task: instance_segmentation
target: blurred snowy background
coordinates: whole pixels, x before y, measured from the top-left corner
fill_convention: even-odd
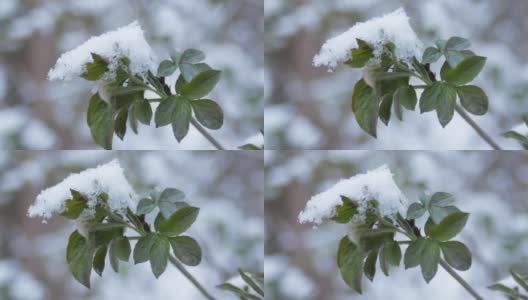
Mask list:
[[[471,213],[465,229],[455,238],[467,244],[473,254],[473,265],[469,271],[459,273],[487,299],[504,299],[500,294],[487,290],[487,286],[509,276],[508,270],[513,267],[521,273],[528,273],[528,158],[528,154],[520,152],[471,151],[467,152],[382,151],[265,151],[265,190],[266,230],[265,253],[266,299],[298,300],[325,299],[352,299],[460,300],[469,299],[470,295],[440,267],[435,278],[427,285],[423,279],[419,268],[404,270],[403,266],[392,269],[389,278],[380,272],[379,265],[373,283],[363,277],[363,296],[357,295],[342,280],[335,260],[339,240],[347,233],[346,225],[326,224],[314,230],[310,224],[298,224],[297,217],[311,196],[327,189],[339,180],[387,164],[395,175],[395,180],[409,200],[415,202],[420,191],[446,191],[455,195],[456,204],[461,210]]]
[[[380,0],[363,1],[359,0],[265,0],[265,57],[266,61],[265,82],[265,129],[267,149],[456,149],[490,149],[458,115],[445,129],[440,126],[434,112],[421,115],[417,112],[405,112],[403,123],[393,118],[388,128],[379,121],[378,140],[369,137],[358,126],[351,111],[351,97],[353,85],[361,76],[360,71],[343,66],[329,74],[325,68],[312,67],[312,59],[325,41],[345,31],[356,23],[391,12],[400,7],[404,8],[411,19],[411,25],[425,44],[430,45],[438,38],[446,39],[454,35],[468,38],[472,43],[472,48],[477,54],[488,57],[486,68],[474,83],[485,90],[490,100],[490,111],[486,116],[473,118],[504,147],[518,149],[518,145],[499,136],[521,122],[521,115],[528,112],[528,68],[527,51],[528,21],[525,16],[528,11],[528,2],[524,0],[396,0],[392,1]],[[437,73],[440,67],[433,64],[433,68]]]
[[[229,152],[187,151],[172,152],[128,151],[48,151],[40,152],[20,151],[14,152],[0,151],[0,300],[59,300],[82,299],[90,300],[119,299],[141,300],[148,299],[203,299],[194,286],[173,267],[169,264],[166,272],[157,280],[153,277],[148,263],[138,265],[121,263],[120,273],[116,274],[107,266],[102,278],[92,273],[92,290],[87,290],[70,275],[66,262],[65,255],[68,236],[74,229],[74,223],[65,218],[54,217],[45,225],[38,219],[31,219],[26,216],[27,210],[41,189],[56,184],[72,172],[77,172],[117,158],[125,170],[125,174],[138,193],[146,192],[154,186],[179,188],[186,193],[190,203],[201,208],[198,219],[188,232],[201,244],[204,255],[202,262],[198,267],[188,267],[189,271],[219,299],[233,299],[232,295],[213,288],[234,276],[238,267],[251,272],[263,272],[264,227],[263,184],[264,179],[262,155],[255,155],[250,151]]]
[[[69,83],[49,83],[46,78],[48,71],[55,63],[60,54],[81,44],[89,38],[117,28],[138,20],[145,31],[147,39],[160,59],[168,58],[168,52],[172,49],[198,48],[206,52],[208,64],[224,72],[220,83],[210,96],[224,108],[225,120],[223,128],[212,133],[228,148],[235,148],[242,145],[245,139],[256,134],[263,126],[263,82],[264,78],[263,37],[263,0],[230,1],[226,0],[162,0],[158,1],[142,0],[1,0],[0,6],[0,144],[2,149],[100,149],[92,140],[86,121],[86,111],[93,84],[80,79]],[[212,149],[211,145],[194,129],[180,145],[174,138],[170,126],[158,129],[141,125],[139,136],[128,133],[124,142],[114,138],[114,149]]]

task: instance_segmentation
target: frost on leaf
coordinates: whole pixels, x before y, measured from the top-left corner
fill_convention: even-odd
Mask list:
[[[300,223],[311,223],[318,225],[331,218],[335,215],[336,207],[342,204],[342,196],[349,198],[358,206],[357,215],[354,216],[353,221],[360,222],[364,221],[372,199],[376,200],[378,205],[378,210],[381,216],[392,218],[398,213],[404,215],[407,209],[408,201],[394,181],[392,171],[385,165],[363,174],[359,174],[348,179],[343,179],[329,189],[312,197],[307,203],[305,209],[299,214],[298,219]]]
[[[99,200],[99,195],[105,192],[108,196],[108,204],[110,209],[116,211],[122,211],[129,207],[136,207],[137,203],[137,195],[130,185],[125,176],[122,168],[117,159],[105,164],[95,168],[91,168],[77,174],[72,174],[56,185],[40,192],[36,199],[35,203],[29,208],[28,213],[29,217],[41,217],[48,220],[53,214],[64,212],[65,206],[65,201],[72,198],[72,190],[79,192],[87,199],[87,214],[94,213],[95,207]]]
[[[73,78],[81,76],[86,70],[86,64],[93,61],[92,53],[101,57],[110,64],[108,66],[109,71],[105,74],[104,79],[114,79],[117,71],[121,63],[120,58],[127,57],[130,61],[130,70],[133,74],[142,75],[150,71],[154,72],[156,68],[155,54],[145,39],[142,28],[137,21],[118,29],[114,31],[108,32],[96,37],[91,38],[83,44],[76,48],[61,55],[56,64],[49,72],[48,77],[50,81],[61,80],[70,80]]]
[[[365,41],[368,45],[374,49],[372,62],[378,62],[385,50],[384,46],[388,43],[393,43],[395,47],[395,53],[397,59],[405,62],[414,56],[419,57],[421,56],[423,45],[414,32],[409,23],[409,19],[403,8],[399,8],[394,12],[362,22],[356,24],[345,32],[325,42],[320,51],[313,59],[314,66],[327,66],[331,69],[335,69],[339,64],[344,62],[350,58],[350,53],[352,49],[358,48],[357,39]]]

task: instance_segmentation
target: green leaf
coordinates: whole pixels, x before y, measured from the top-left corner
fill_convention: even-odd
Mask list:
[[[175,101],[174,113],[172,121],[172,127],[174,135],[178,142],[181,142],[188,132],[192,116],[192,106],[188,100],[182,97],[178,97],[177,101]]]
[[[175,96],[171,96],[164,99],[159,105],[156,110],[155,115],[155,119],[156,127],[160,127],[168,125],[172,123],[177,103],[180,97]]]
[[[438,268],[438,264],[440,260],[440,247],[436,241],[430,240],[425,240],[421,254],[420,263],[422,273],[423,277],[428,284],[436,274]]]
[[[221,75],[221,71],[213,70],[208,70],[197,75],[188,83],[183,86],[181,93],[184,96],[189,98],[193,100],[201,98],[209,94],[219,81]]]
[[[354,88],[352,99],[352,109],[355,115],[357,121],[360,127],[366,132],[372,136],[376,138],[377,132],[378,106],[378,101],[376,98],[374,90],[369,86],[365,82],[362,78],[356,84]]]
[[[150,253],[150,262],[152,271],[155,277],[158,278],[165,271],[167,264],[169,256],[170,248],[169,240],[165,237],[160,235],[154,235],[153,242]]]
[[[170,60],[165,60],[160,63],[160,64],[157,71],[158,77],[166,77],[171,75],[177,70],[178,66],[177,64]]]
[[[456,92],[455,88],[448,84],[444,84],[443,91],[442,93],[443,97],[439,99],[436,107],[437,115],[439,121],[443,128],[451,121],[454,115],[456,103]]]
[[[200,247],[198,243],[193,238],[186,236],[176,236],[178,237],[173,237],[169,239],[171,245],[175,255],[183,264],[190,266],[196,266],[200,264],[202,256],[202,252]]]
[[[464,50],[470,47],[470,43],[469,40],[459,37],[455,36],[449,39],[446,44],[445,47],[447,50]]]
[[[223,121],[224,117],[223,112],[220,106],[215,102],[211,100],[205,99],[200,100],[196,100],[191,102],[194,112],[198,121],[204,126],[210,129],[219,129],[223,125]]]
[[[176,236],[186,231],[195,221],[199,213],[199,208],[189,206],[182,208],[177,211],[169,218],[162,223],[159,227],[159,231],[169,236]]]
[[[93,261],[93,268],[96,273],[100,276],[102,276],[103,271],[105,267],[105,260],[107,252],[107,246],[103,246],[99,248],[96,250]]]
[[[416,202],[410,205],[407,211],[407,219],[417,219],[421,217],[425,212],[426,211],[426,207],[423,204]]]
[[[510,131],[505,132],[501,135],[504,136],[504,137],[514,139],[520,143],[523,148],[528,149],[528,137],[525,136],[515,131],[512,130]]]
[[[442,66],[440,71],[440,75],[443,80],[445,80],[449,73],[452,69],[446,60]]]
[[[159,231],[159,226],[166,220],[161,213],[158,213],[154,221],[154,227],[156,231]]]
[[[522,278],[519,274],[512,270],[510,270],[510,273],[515,281],[527,292],[528,292],[528,285],[527,281]]]
[[[70,219],[77,219],[84,210],[84,209],[88,208],[87,201],[80,193],[74,190],[71,190],[72,195],[72,199],[66,200],[65,203],[65,210],[60,214],[63,216]]]
[[[181,58],[183,53],[180,52],[176,50],[172,50],[174,51],[171,51],[170,56],[173,62],[178,65],[180,64]]]
[[[406,250],[404,257],[404,261],[405,269],[407,269],[415,267],[419,265],[420,265],[423,250],[427,242],[424,238],[419,238],[416,240],[411,242]]]
[[[454,206],[447,206],[443,207],[437,206],[430,206],[429,209],[429,213],[433,221],[437,224],[441,222],[444,218],[453,213],[458,212],[459,212],[459,209]]]
[[[67,260],[69,267],[70,271],[75,279],[82,284],[88,288],[90,288],[90,277],[92,266],[92,253],[87,239],[80,234],[76,231],[74,231],[69,238],[67,249]]]
[[[193,64],[198,63],[204,60],[205,60],[205,55],[202,51],[195,49],[186,49],[181,56],[180,63],[186,63]]]
[[[351,50],[351,58],[347,61],[345,63],[350,66],[354,68],[363,68],[373,55],[373,50],[365,41],[358,39],[356,39],[359,48],[355,48]]]
[[[115,238],[112,242],[111,247],[111,252],[115,253],[116,257],[123,261],[128,261],[131,253],[131,248],[130,243],[127,237],[123,236]]]
[[[349,240],[346,235],[340,242],[338,250],[338,264],[343,280],[352,288],[357,292],[361,294],[362,293],[361,282],[363,265],[362,267],[363,259],[360,249]]]
[[[185,202],[181,202],[181,200],[185,199],[185,194],[181,191],[177,189],[171,188],[167,188],[161,193],[159,197],[158,204],[160,211],[165,218],[168,218],[175,212],[180,208],[188,206]]]
[[[192,64],[184,63],[180,65],[182,79],[186,80],[184,82],[190,82],[199,74],[206,71],[211,70],[210,66],[204,63],[194,64]]]
[[[140,238],[136,244],[136,245],[133,252],[134,263],[137,264],[145,262],[149,260],[150,258],[150,252],[153,245],[155,241],[155,235],[152,233],[148,233],[148,234]]]
[[[420,99],[420,112],[422,113],[431,111],[435,110],[443,97],[445,97],[445,87],[447,85],[441,82],[436,82],[432,84],[434,85],[429,86],[424,90]]]
[[[463,243],[456,241],[447,241],[449,242],[444,242],[440,244],[441,249],[447,263],[454,268],[458,270],[464,271],[469,269],[472,263],[472,258],[471,254],[469,250]]]
[[[401,255],[401,250],[398,244],[393,241],[384,243],[380,253],[380,265],[383,272],[387,277],[389,274],[389,267],[390,265],[394,266],[398,266],[400,264],[402,253]]]
[[[446,47],[447,41],[448,40],[441,39],[437,39],[435,42],[436,45],[438,49],[442,52],[444,52]]]
[[[138,121],[136,115],[135,108],[136,104],[134,104],[130,106],[129,111],[129,124],[131,128],[135,134],[138,134]]]
[[[436,62],[441,56],[442,54],[437,48],[431,47],[429,47],[425,49],[422,59],[422,62],[423,64],[432,63]]]
[[[116,254],[115,251],[112,246],[113,242],[110,247],[109,256],[109,257],[110,264],[114,272],[118,273],[119,271],[119,259]]]
[[[472,85],[463,86],[457,87],[457,92],[461,102],[462,107],[469,112],[475,115],[483,115],[487,113],[489,104],[488,102],[488,98],[484,91],[480,87]]]
[[[98,94],[94,94],[90,100],[87,115],[87,121],[91,131],[92,136],[95,142],[107,150],[111,150],[112,146],[113,126],[113,120],[110,105],[101,99]]]
[[[184,77],[182,73],[178,78],[175,85],[175,89],[177,94],[181,94],[184,85],[185,86],[188,82]]]
[[[480,73],[484,66],[486,62],[486,58],[481,56],[473,56],[466,58],[450,71],[447,74],[445,80],[455,85],[463,85],[468,83],[472,81]]]
[[[408,85],[403,85],[405,86],[400,86],[397,90],[394,96],[395,97],[397,98],[399,103],[407,109],[413,111],[414,111],[415,108],[417,103],[417,96],[415,91],[412,87]]]
[[[455,200],[454,196],[451,194],[444,192],[437,192],[432,195],[432,196],[430,200],[430,205],[432,206],[436,206],[443,207],[452,204]]]
[[[468,220],[469,214],[462,212],[456,212],[451,214],[446,217],[438,224],[432,228],[429,235],[432,238],[439,241],[446,241],[456,236],[464,227]]]
[[[238,271],[242,279],[256,292],[260,295],[264,297],[264,292],[246,273],[245,274],[243,270],[239,268]]]
[[[126,134],[127,126],[126,127],[128,116],[128,110],[126,109],[122,109],[118,114],[115,121],[114,126],[114,130],[117,136],[122,140],[123,140]]]
[[[509,295],[515,295],[519,293],[517,292],[511,288],[508,287],[502,284],[495,284],[488,287],[488,288],[492,290],[499,291],[505,293]],[[514,297],[513,299],[515,299]]]
[[[134,106],[134,112],[137,119],[138,120],[142,123],[146,125],[150,125],[152,118],[153,113],[152,108],[148,100],[144,99],[137,101]]]
[[[391,117],[391,110],[393,102],[393,95],[389,94],[387,94],[382,98],[379,110],[379,117],[384,124],[388,125],[389,122]]]
[[[371,281],[374,279],[376,271],[376,263],[378,255],[378,253],[375,249],[368,254],[368,255],[365,261],[364,266],[364,272],[366,277]]]
[[[350,222],[352,217],[357,213],[357,205],[348,198],[343,196],[341,196],[341,197],[343,204],[341,205],[336,206],[334,215],[331,219],[336,222],[339,223],[344,224]]]
[[[109,71],[108,67],[108,63],[100,56],[94,53],[91,53],[92,59],[93,61],[85,65],[85,70],[81,75],[81,77],[87,80],[92,81],[96,81],[101,79],[105,73]]]
[[[155,201],[149,198],[144,198],[140,200],[137,207],[137,213],[138,215],[147,214],[151,212],[156,206],[156,205]]]

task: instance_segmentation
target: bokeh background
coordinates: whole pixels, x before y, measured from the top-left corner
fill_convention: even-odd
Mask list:
[[[490,291],[486,287],[509,276],[508,269],[513,268],[522,273],[528,273],[528,158],[528,154],[518,151],[469,151],[465,152],[453,151],[295,151],[286,151],[266,151],[265,162],[265,187],[266,232],[265,251],[266,299],[298,300],[325,299],[352,299],[463,300],[472,298],[456,281],[440,268],[435,278],[427,285],[423,279],[419,268],[404,270],[403,266],[391,269],[391,275],[387,278],[378,268],[373,283],[363,277],[363,296],[358,295],[346,285],[340,276],[336,263],[336,254],[339,241],[347,232],[347,226],[328,223],[315,229],[309,224],[298,224],[297,217],[311,196],[325,190],[342,178],[347,178],[387,164],[395,175],[394,179],[411,202],[417,201],[420,191],[446,191],[455,195],[455,204],[462,210],[470,213],[470,218],[464,230],[455,238],[467,244],[473,255],[473,264],[470,270],[458,273],[487,299],[504,299],[500,294]],[[423,217],[417,225],[423,229]]]
[[[76,47],[91,37],[113,30],[137,20],[143,28],[147,39],[160,59],[168,58],[169,50],[176,49],[198,48],[206,52],[208,64],[224,72],[221,81],[210,96],[224,108],[225,123],[222,129],[211,133],[228,148],[235,148],[242,145],[247,138],[256,134],[263,128],[263,29],[263,0],[230,1],[226,0],[131,0],[1,0],[0,6],[0,144],[2,149],[101,149],[92,140],[86,121],[86,111],[93,84],[80,79],[67,83],[49,83],[46,75],[61,53]],[[139,136],[128,133],[124,142],[114,137],[114,149],[212,149],[211,145],[193,128],[181,145],[174,139],[170,126],[158,129],[141,125]],[[175,77],[168,80],[175,83]]]
[[[475,82],[485,90],[490,100],[490,111],[486,116],[473,118],[505,148],[519,149],[518,145],[501,137],[500,134],[521,123],[521,115],[528,113],[528,69],[527,50],[528,22],[525,16],[528,11],[528,2],[523,0],[388,0],[265,0],[265,57],[266,61],[265,82],[265,129],[267,149],[375,149],[385,150],[406,149],[490,149],[458,115],[444,130],[440,125],[434,113],[405,112],[403,123],[393,118],[388,128],[379,121],[378,140],[371,138],[360,129],[351,111],[351,96],[354,83],[361,78],[361,71],[342,66],[332,73],[328,73],[326,69],[312,67],[312,59],[325,41],[345,31],[356,23],[391,12],[400,7],[405,9],[410,18],[411,25],[425,45],[431,45],[438,38],[446,39],[454,35],[468,38],[472,43],[472,48],[477,54],[489,57],[486,66]],[[438,63],[432,67],[438,73]]]
[[[92,289],[88,290],[72,278],[64,256],[69,235],[75,228],[74,222],[58,216],[43,224],[40,219],[31,219],[26,216],[27,210],[42,189],[56,184],[72,172],[77,172],[118,158],[125,171],[125,175],[139,195],[144,195],[153,187],[175,187],[185,192],[190,204],[200,207],[200,215],[188,232],[200,243],[203,251],[203,260],[199,266],[187,268],[217,299],[234,299],[232,295],[214,287],[234,277],[239,267],[251,272],[262,272],[264,255],[263,157],[248,151],[231,152],[191,151],[115,151],[111,152],[101,151],[0,151],[0,300],[59,300],[82,299],[89,300],[122,299],[138,300],[151,299],[204,299],[194,286],[173,267],[169,264],[166,271],[158,280],[152,275],[149,264],[120,263],[120,274],[114,273],[107,262],[102,279],[92,272]]]

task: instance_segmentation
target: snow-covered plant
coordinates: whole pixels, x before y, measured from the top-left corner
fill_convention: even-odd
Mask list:
[[[528,300],[528,275],[522,275],[512,270],[510,270],[511,277],[507,279],[493,285],[488,288],[497,291],[502,292],[508,300]]]
[[[119,261],[129,262],[131,254],[135,265],[149,261],[153,274],[157,278],[163,274],[169,261],[200,290],[207,299],[213,299],[195,278],[183,266],[196,266],[200,264],[203,252],[197,241],[184,233],[197,219],[200,209],[185,202],[186,196],[182,191],[172,188],[167,188],[162,191],[154,190],[147,196],[140,199],[128,182],[118,161],[115,160],[109,163],[71,175],[58,184],[43,191],[38,195],[35,203],[28,209],[29,217],[41,217],[46,220],[57,214],[76,221],[77,229],[71,233],[66,250],[66,257],[69,268],[74,278],[86,287],[90,288],[90,276],[93,270],[101,277],[105,266],[107,256],[113,270],[119,273]],[[145,216],[150,214],[156,215],[150,223]],[[131,241],[137,240],[132,250]],[[135,235],[128,235],[133,231]]]
[[[49,73],[49,80],[70,80],[78,76],[86,80],[97,82],[97,92],[91,97],[87,113],[87,121],[94,141],[106,149],[112,149],[112,140],[114,132],[120,139],[124,139],[128,125],[137,135],[139,123],[150,125],[153,117],[156,127],[171,125],[176,139],[180,142],[187,134],[191,124],[218,149],[224,149],[203,127],[215,130],[223,125],[223,111],[217,102],[206,98],[220,80],[221,71],[215,70],[205,63],[205,53],[195,49],[189,49],[182,52],[172,51],[169,59],[161,61],[158,65],[153,51],[145,39],[143,31],[137,21],[132,24],[90,39],[80,46],[62,55]],[[166,78],[174,74],[178,69],[180,74],[174,86],[169,86],[166,82]],[[159,98],[147,98],[146,91],[156,94]],[[152,107],[152,103],[159,103],[154,114]]]
[[[475,299],[483,299],[453,269],[462,271],[470,269],[472,261],[471,251],[461,242],[453,240],[463,229],[470,214],[461,211],[453,205],[454,199],[453,195],[443,192],[437,192],[431,195],[422,195],[419,201],[409,205],[408,200],[402,193],[393,179],[393,174],[386,165],[377,169],[340,181],[329,189],[311,198],[304,209],[298,216],[301,223],[309,222],[318,225],[328,221],[347,225],[347,233],[340,241],[337,253],[337,263],[344,281],[358,293],[362,292],[362,281],[363,273],[370,281],[375,279],[377,261],[382,272],[388,277],[391,266],[399,266],[402,260],[406,269],[420,266],[424,280],[429,283],[437,273],[438,266],[442,267],[460,283]],[[416,220],[424,216],[428,217],[423,230],[416,226]],[[408,245],[403,255],[402,245]]]
[[[233,279],[218,286],[218,288],[223,290],[228,291],[236,295],[239,299],[246,300],[264,300],[264,291],[263,287],[264,283],[264,274],[262,273],[251,274],[241,269],[238,269],[239,275]]]
[[[504,137],[510,138],[515,140],[526,150],[528,150],[528,116],[524,116],[523,119],[523,123],[519,125],[504,133],[503,134]]]
[[[421,113],[436,111],[439,122],[444,127],[452,121],[455,111],[476,130],[479,135],[494,149],[501,149],[469,116],[466,112],[479,116],[487,113],[489,104],[487,95],[481,88],[471,83],[483,69],[487,59],[469,50],[470,42],[462,37],[452,37],[447,40],[439,39],[435,46],[425,48],[409,24],[409,19],[404,10],[400,8],[392,13],[357,24],[342,34],[329,40],[323,45],[319,54],[314,57],[314,66],[326,66],[333,70],[340,64],[363,69],[363,77],[354,84],[352,99],[352,110],[360,127],[373,137],[377,137],[377,129],[378,119],[388,126],[393,112],[399,120],[403,120],[403,109],[414,111],[418,102]],[[439,71],[440,77],[431,69],[431,65],[443,57],[444,61]],[[416,90],[423,90],[418,101]],[[460,101],[460,106],[457,102],[457,96]]]

